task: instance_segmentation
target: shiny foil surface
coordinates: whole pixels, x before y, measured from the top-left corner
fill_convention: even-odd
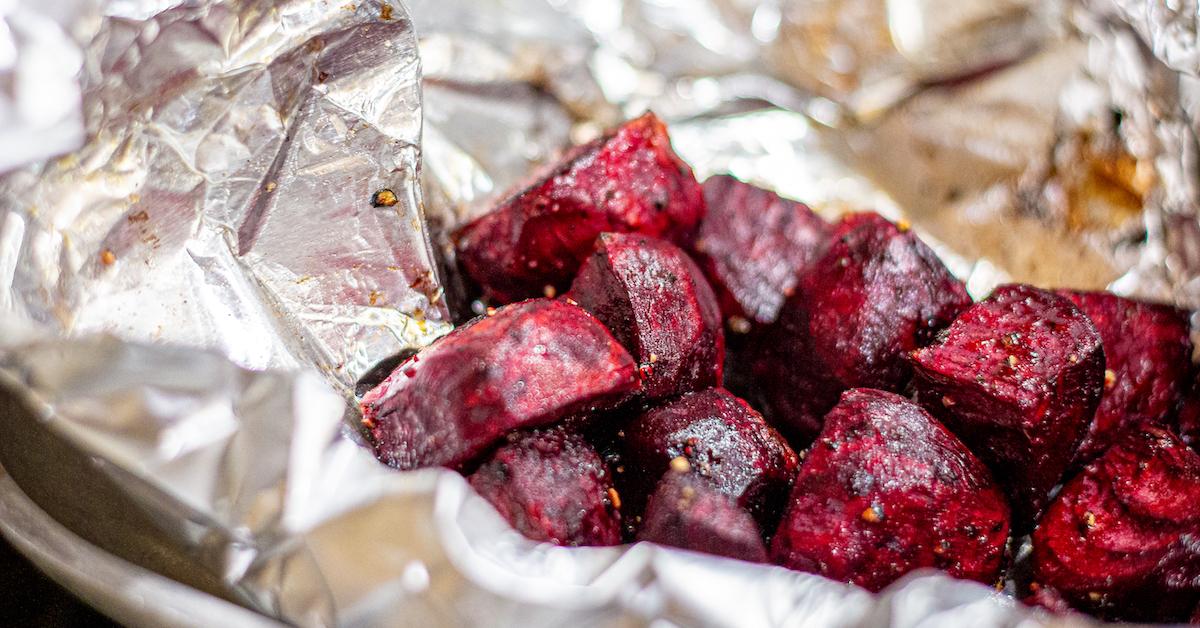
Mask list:
[[[650,107],[668,121],[675,148],[702,177],[725,171],[809,203],[825,217],[863,208],[910,221],[979,298],[1000,281],[1097,288],[1200,307],[1196,122],[1200,114],[1195,3],[1158,0],[414,0],[241,2],[130,0],[41,3],[13,0],[0,5],[0,376],[38,426],[70,447],[145,528],[99,518],[115,551],[152,537],[177,560],[156,562],[149,553],[127,559],[275,619],[306,626],[962,626],[1088,625],[1085,618],[1042,615],[986,587],[931,573],[915,573],[877,595],[815,576],[651,546],[568,549],[533,544],[516,533],[452,471],[389,471],[357,442],[354,386],[383,360],[433,341],[468,311],[446,234],[566,148]]]

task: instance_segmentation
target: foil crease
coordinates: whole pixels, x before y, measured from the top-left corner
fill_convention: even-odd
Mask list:
[[[21,3],[0,8],[0,138],[31,137],[0,182],[0,380],[56,435],[87,456],[215,586],[211,593],[296,625],[1015,626],[1089,625],[1082,617],[1046,617],[982,586],[931,573],[914,573],[877,596],[814,576],[652,546],[570,549],[538,545],[521,538],[456,474],[438,469],[400,474],[380,466],[354,439],[353,388],[381,360],[432,341],[467,311],[447,235],[572,142],[586,140],[621,118],[651,107],[668,120],[676,148],[701,177],[726,171],[808,202],[826,216],[867,208],[914,223],[977,297],[1009,278],[1057,286],[1096,287],[1199,306],[1200,234],[1196,234],[1196,102],[1187,10],[1168,2],[865,0],[537,0],[368,2],[120,0],[50,17],[67,36],[53,41],[10,37],[23,15],[46,10]],[[74,135],[59,140],[4,108],[25,83],[3,78],[29,69],[5,64],[5,41],[27,59],[39,49],[60,51],[74,81],[59,81],[57,115],[75,123]],[[51,161],[37,160],[82,140],[82,147]]]

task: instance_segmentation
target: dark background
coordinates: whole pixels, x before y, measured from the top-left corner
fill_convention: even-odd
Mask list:
[[[81,626],[104,628],[119,626],[86,605],[44,575],[0,537],[0,626],[44,627]]]

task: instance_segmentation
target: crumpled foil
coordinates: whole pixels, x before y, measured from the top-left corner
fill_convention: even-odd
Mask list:
[[[455,473],[439,470],[400,473],[381,467],[355,439],[355,384],[398,352],[428,344],[468,311],[445,235],[563,148],[649,106],[669,121],[675,146],[701,177],[726,171],[806,201],[826,216],[864,207],[911,221],[978,297],[1005,279],[1099,289],[1200,305],[1196,121],[1195,6],[1161,1],[1069,0],[682,0],[291,1],[135,0],[50,6],[17,0],[0,5],[0,141],[0,272],[0,380],[29,416],[10,419],[10,437],[42,429],[74,454],[38,459],[39,448],[0,448],[6,466],[65,470],[77,454],[79,483],[60,495],[88,521],[75,532],[132,561],[273,618],[300,625],[1087,626],[1083,617],[1047,617],[985,587],[932,573],[915,573],[877,595],[811,575],[652,546],[566,549],[533,544],[516,533]],[[157,562],[151,544],[174,558]]]

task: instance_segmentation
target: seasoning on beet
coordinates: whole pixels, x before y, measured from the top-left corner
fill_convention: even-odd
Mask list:
[[[913,386],[917,400],[967,444],[976,455],[990,466],[997,481],[1006,489],[1014,509],[1014,526],[1026,532],[1043,508],[1050,490],[1059,483],[1091,421],[1103,389],[1105,362],[1100,336],[1092,322],[1069,299],[1024,284],[998,287],[988,298],[969,309],[952,324],[939,342],[913,353],[914,373]]]
[[[581,308],[562,301],[537,299],[502,307],[455,330],[398,366],[386,379],[362,398],[363,421],[380,461],[402,470],[441,465],[453,467],[472,460],[513,430],[547,425],[574,413],[615,406],[639,388],[637,366],[632,357],[600,322]]]
[[[743,400],[722,389],[709,389],[681,396],[670,402],[648,410],[624,426],[623,435],[618,444],[621,448],[624,471],[618,479],[631,515],[639,515],[648,497],[655,489],[658,481],[676,459],[684,460],[693,472],[711,481],[714,487],[732,498],[755,517],[764,531],[769,532],[774,529],[791,488],[798,464],[796,455],[783,438],[772,428]]]
[[[721,316],[712,291],[698,267],[682,250],[665,241],[636,234],[603,233],[597,240],[595,251],[583,266],[565,298],[594,314],[638,360],[642,376],[642,395],[648,399],[667,397],[720,384],[725,353]]]
[[[767,562],[767,555],[758,526],[753,517],[726,494],[714,486],[711,481],[695,473],[670,471],[661,480],[649,501],[637,539],[674,547],[753,562]]]
[[[517,434],[494,452],[469,478],[471,485],[505,517],[513,527],[530,539],[568,546],[594,546],[615,545],[621,543],[620,505],[607,468],[600,456],[582,437],[560,428]]]
[[[1200,469],[1200,456],[1183,444],[1177,436],[1162,427],[1144,423],[1127,431],[1107,452],[1066,483],[1033,532],[1033,575],[1040,586],[1051,587],[1073,607],[1111,620],[1185,622],[1200,599]]]
[[[962,283],[955,279],[931,250],[907,227],[894,225],[873,212],[846,216],[835,226],[827,252],[802,275],[775,324],[755,332],[746,351],[748,397],[798,448],[808,444],[820,429],[822,416],[837,403],[840,393],[848,388],[867,387],[898,391],[909,381],[910,367],[905,358],[908,352],[931,341],[936,332],[951,322],[971,301]]]
[[[804,460],[787,508],[773,542],[772,557],[777,563],[790,568],[812,572],[877,591],[914,569],[929,567],[942,569],[954,576],[991,584],[997,580],[1009,531],[1009,507],[984,465],[954,436],[919,406],[893,393],[869,389],[853,389],[843,393],[840,403],[826,416],[822,431]]]
[[[624,124],[608,135],[573,150],[546,175],[501,203],[496,209],[461,228],[454,236],[458,259],[469,276],[483,288],[486,297],[499,304],[546,294],[547,287],[561,294],[591,251],[596,237],[603,232],[634,232],[666,239],[682,244],[690,243],[705,212],[704,195],[690,168],[673,152],[665,126],[654,114],[648,113]]]
[[[1081,465],[1103,453],[1125,430],[1146,420],[1167,424],[1187,385],[1191,366],[1190,324],[1188,312],[1168,305],[1147,303],[1102,292],[1076,292],[1060,291],[1062,295],[1072,300],[1094,323],[1101,336],[1106,362],[1104,391],[1093,420],[1076,456],[1075,465]]]

